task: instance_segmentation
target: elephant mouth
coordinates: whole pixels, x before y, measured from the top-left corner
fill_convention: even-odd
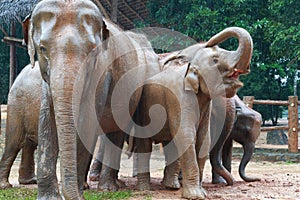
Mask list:
[[[234,68],[231,72],[226,75],[226,78],[233,79],[238,79],[240,74],[242,74],[238,69]]]
[[[233,69],[232,71],[225,75],[224,80],[223,78],[223,83],[229,85],[229,87],[231,87],[235,88],[235,89],[243,86],[243,84],[239,79],[239,77],[242,73],[237,69]]]

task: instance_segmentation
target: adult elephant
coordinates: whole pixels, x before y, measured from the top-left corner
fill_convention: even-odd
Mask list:
[[[262,121],[261,114],[246,106],[237,95],[232,98],[226,101],[231,103],[231,107],[228,106],[226,109],[228,124],[227,126],[231,126],[233,123],[233,127],[228,129],[224,128],[222,133],[223,137],[228,137],[222,142],[218,141],[210,155],[210,160],[212,164],[212,183],[223,183],[226,181],[229,185],[233,183],[233,179],[231,175],[229,176],[226,174],[231,173],[231,168],[232,150],[233,140],[241,144],[244,151],[241,162],[239,166],[239,173],[241,178],[246,182],[259,181],[259,178],[254,178],[246,176],[245,169],[247,165],[250,160],[255,149],[255,143],[258,138],[260,134],[260,129]],[[222,170],[227,171],[226,173],[222,172]],[[225,138],[220,137],[221,140]],[[223,143],[223,145],[219,144]]]
[[[83,0],[66,1],[62,0],[45,0],[38,3],[32,13],[29,24],[28,41],[28,50],[32,65],[34,65],[34,54],[37,53],[41,73],[43,78],[38,141],[38,168],[37,172],[38,192],[38,199],[61,199],[56,176],[56,165],[59,148],[60,159],[62,195],[64,199],[83,199],[82,192],[84,179],[90,157],[88,150],[92,151],[97,138],[94,131],[80,123],[84,121],[88,123],[89,117],[74,114],[79,110],[84,112],[83,105],[76,100],[78,91],[82,91],[83,85],[92,80],[88,78],[80,82],[76,81],[84,69],[88,70],[100,69],[101,73],[96,75],[100,80],[96,84],[96,92],[93,96],[96,104],[96,110],[99,123],[105,133],[121,134],[116,143],[121,147],[123,132],[114,120],[111,108],[111,97],[115,86],[125,73],[135,68],[135,72],[139,74],[134,83],[128,82],[123,85],[125,89],[129,89],[145,79],[145,69],[151,56],[153,62],[157,62],[157,56],[150,51],[145,53],[139,43],[140,37],[130,33],[126,33],[110,22],[104,20],[98,8],[91,1]],[[142,88],[138,88],[130,100],[129,116],[124,117],[122,122],[124,126],[130,122],[130,117],[135,111],[141,95]],[[119,164],[120,153],[116,152],[114,162]],[[108,188],[117,188],[116,182],[111,181]],[[83,145],[83,138],[89,141]],[[110,169],[111,173],[115,171]]]
[[[32,69],[32,65],[27,65],[19,74],[11,88],[8,95],[7,112],[7,116],[5,144],[5,148],[0,163],[0,188],[4,189],[12,187],[8,180],[11,168],[19,151],[22,149],[22,155],[19,170],[19,176],[18,180],[20,184],[31,184],[36,183],[34,153],[37,146],[38,119],[39,117],[39,106],[42,98],[40,97],[42,80],[40,72],[38,67]],[[38,63],[36,63],[37,67]]]
[[[138,157],[138,188],[142,190],[146,190],[150,188],[149,160],[153,141],[158,142],[171,142],[163,147],[171,157],[168,162],[175,161],[180,157],[180,161],[183,179],[183,184],[182,197],[190,199],[204,199],[206,195],[205,191],[202,187],[202,181],[203,169],[210,146],[210,131],[211,99],[221,96],[232,97],[242,85],[238,78],[240,74],[247,74],[249,71],[249,65],[252,54],[252,50],[253,46],[251,37],[248,32],[241,28],[235,27],[230,27],[214,36],[206,43],[193,45],[179,52],[172,53],[162,60],[163,66],[163,71],[147,80],[144,87],[140,105],[137,111],[137,120],[139,124],[148,128],[136,127],[136,142]],[[217,46],[218,44],[232,37],[237,37],[240,45],[236,51],[227,51]],[[149,126],[153,119],[155,126]],[[173,164],[166,167],[176,168]],[[156,104],[162,105],[164,109],[157,106]],[[157,126],[162,128],[157,132]],[[178,165],[178,162],[174,162],[174,165]]]

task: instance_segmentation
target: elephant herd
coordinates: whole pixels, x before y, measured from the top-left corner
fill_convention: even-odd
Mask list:
[[[244,153],[239,169],[241,177],[246,181],[255,181],[260,179],[245,176],[245,168],[251,157],[260,131],[261,118],[260,114],[246,106],[236,95],[237,90],[243,85],[239,80],[239,75],[248,74],[253,48],[252,39],[248,32],[242,28],[232,27],[225,29],[205,42],[192,45],[184,49],[158,56],[153,50],[150,43],[143,34],[122,30],[115,23],[103,18],[99,10],[90,0],[45,0],[38,3],[24,25],[24,38],[27,44],[31,63],[23,69],[11,88],[8,98],[8,111],[6,131],[5,151],[0,162],[0,188],[5,189],[11,187],[8,179],[11,167],[18,153],[22,148],[22,159],[19,170],[19,184],[38,183],[38,199],[84,199],[83,191],[93,153],[99,133],[106,142],[101,142],[99,154],[102,159],[93,165],[100,168],[98,189],[116,191],[120,186],[118,175],[123,144],[126,139],[131,149],[137,156],[137,189],[150,190],[150,174],[149,163],[153,142],[162,143],[167,163],[162,184],[170,188],[179,188],[178,173],[182,171],[182,197],[189,199],[205,199],[207,193],[202,186],[203,169],[208,155],[212,166],[213,183],[225,183],[232,185],[234,180],[231,174],[232,140],[242,143]],[[239,43],[237,50],[229,51],[218,46],[222,42],[233,37],[237,38]],[[61,191],[59,188],[56,175],[56,167],[58,155],[60,159]],[[35,175],[34,150],[38,151],[37,176]],[[36,53],[39,61],[34,61]]]

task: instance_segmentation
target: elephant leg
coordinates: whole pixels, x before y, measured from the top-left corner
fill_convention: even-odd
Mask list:
[[[103,138],[103,143],[105,147],[105,151],[103,160],[102,167],[99,179],[98,190],[105,191],[115,191],[119,189],[117,188],[124,186],[124,183],[120,181],[117,179],[119,170],[120,168],[120,163],[121,155],[125,137],[125,133],[120,131],[116,132],[106,134],[106,137],[101,137],[102,140]]]
[[[37,144],[29,139],[27,138],[24,146],[22,149],[22,155],[21,162],[19,168],[19,176],[18,180],[20,184],[35,184],[37,183],[37,179],[35,173],[35,168],[34,153],[37,147]]]
[[[103,136],[99,136],[98,141],[99,139],[99,148],[97,153],[96,158],[95,158],[90,171],[89,176],[89,180],[92,181],[99,181],[99,175],[101,171],[102,167],[102,163],[104,155],[105,145],[103,144],[102,137],[105,137],[105,135],[101,135]]]
[[[205,194],[202,189],[200,185],[199,169],[197,159],[196,153],[195,146],[194,144],[191,144],[188,148],[182,155],[180,159],[180,162],[182,170],[182,185],[183,187],[182,192],[182,196],[183,198],[192,199],[205,199]]]
[[[199,172],[199,176],[200,182],[199,180],[200,187],[204,196],[207,196],[207,191],[203,188],[202,184],[203,178],[203,174],[205,165],[207,158],[207,156],[203,157],[205,158],[199,158],[199,156],[197,160],[198,162]]]
[[[239,168],[239,173],[242,179],[247,182],[259,181],[262,179],[258,178],[254,178],[248,177],[245,175],[245,170],[246,166],[250,160],[255,149],[255,143],[253,142],[249,143],[245,143],[241,145],[243,145],[244,152]]]
[[[7,132],[6,131],[5,148],[0,163],[0,189],[2,189],[11,188],[12,186],[9,182],[8,180],[11,168],[14,162],[17,155],[20,150],[25,139],[23,132],[20,130],[24,130],[22,128],[16,125],[15,125],[11,127],[9,123],[8,123],[6,128]]]
[[[89,187],[87,183],[87,175],[89,168],[91,162],[92,156],[88,150],[86,148],[79,137],[77,137],[77,167],[78,181],[78,185],[80,193],[83,194],[83,190],[88,189]],[[97,137],[95,134],[93,141],[92,148],[92,153],[95,147]]]
[[[152,148],[152,143],[151,139],[143,138],[136,138],[136,144],[137,150],[136,148],[137,158],[137,177],[138,181],[137,184],[137,188],[140,190],[150,190],[150,160]]]
[[[204,169],[207,158],[211,144],[211,139],[210,134],[208,130],[210,130],[207,128],[206,130],[203,126],[202,129],[198,130],[197,134],[196,143],[196,150],[197,162],[199,170],[199,181],[200,189],[202,193],[206,198],[207,195],[207,191],[203,188],[202,184],[203,178]]]
[[[168,188],[175,189],[179,189],[180,187],[179,178],[180,166],[180,162],[178,156],[177,149],[173,141],[169,142],[163,142],[165,158],[166,162],[166,166],[164,170],[164,176],[162,182],[163,185]]]
[[[225,143],[223,148],[222,157],[222,162],[224,166],[228,171],[229,172],[231,173],[231,169],[232,155],[233,140],[230,138],[228,138]]]
[[[59,191],[56,173],[56,168],[58,153],[58,142],[56,126],[53,106],[52,99],[50,95],[49,86],[43,81],[42,94],[42,98],[40,112],[38,132],[38,154],[37,173],[38,195],[37,200],[52,199],[61,199],[61,196],[59,195]]]

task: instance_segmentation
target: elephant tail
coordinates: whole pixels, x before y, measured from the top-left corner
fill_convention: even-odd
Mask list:
[[[255,148],[255,143],[250,143],[248,144],[243,144],[244,153],[240,164],[239,167],[239,172],[240,176],[244,181],[249,182],[259,181],[262,179],[254,177],[250,177],[246,176],[245,171],[245,169],[247,165],[251,158]]]

